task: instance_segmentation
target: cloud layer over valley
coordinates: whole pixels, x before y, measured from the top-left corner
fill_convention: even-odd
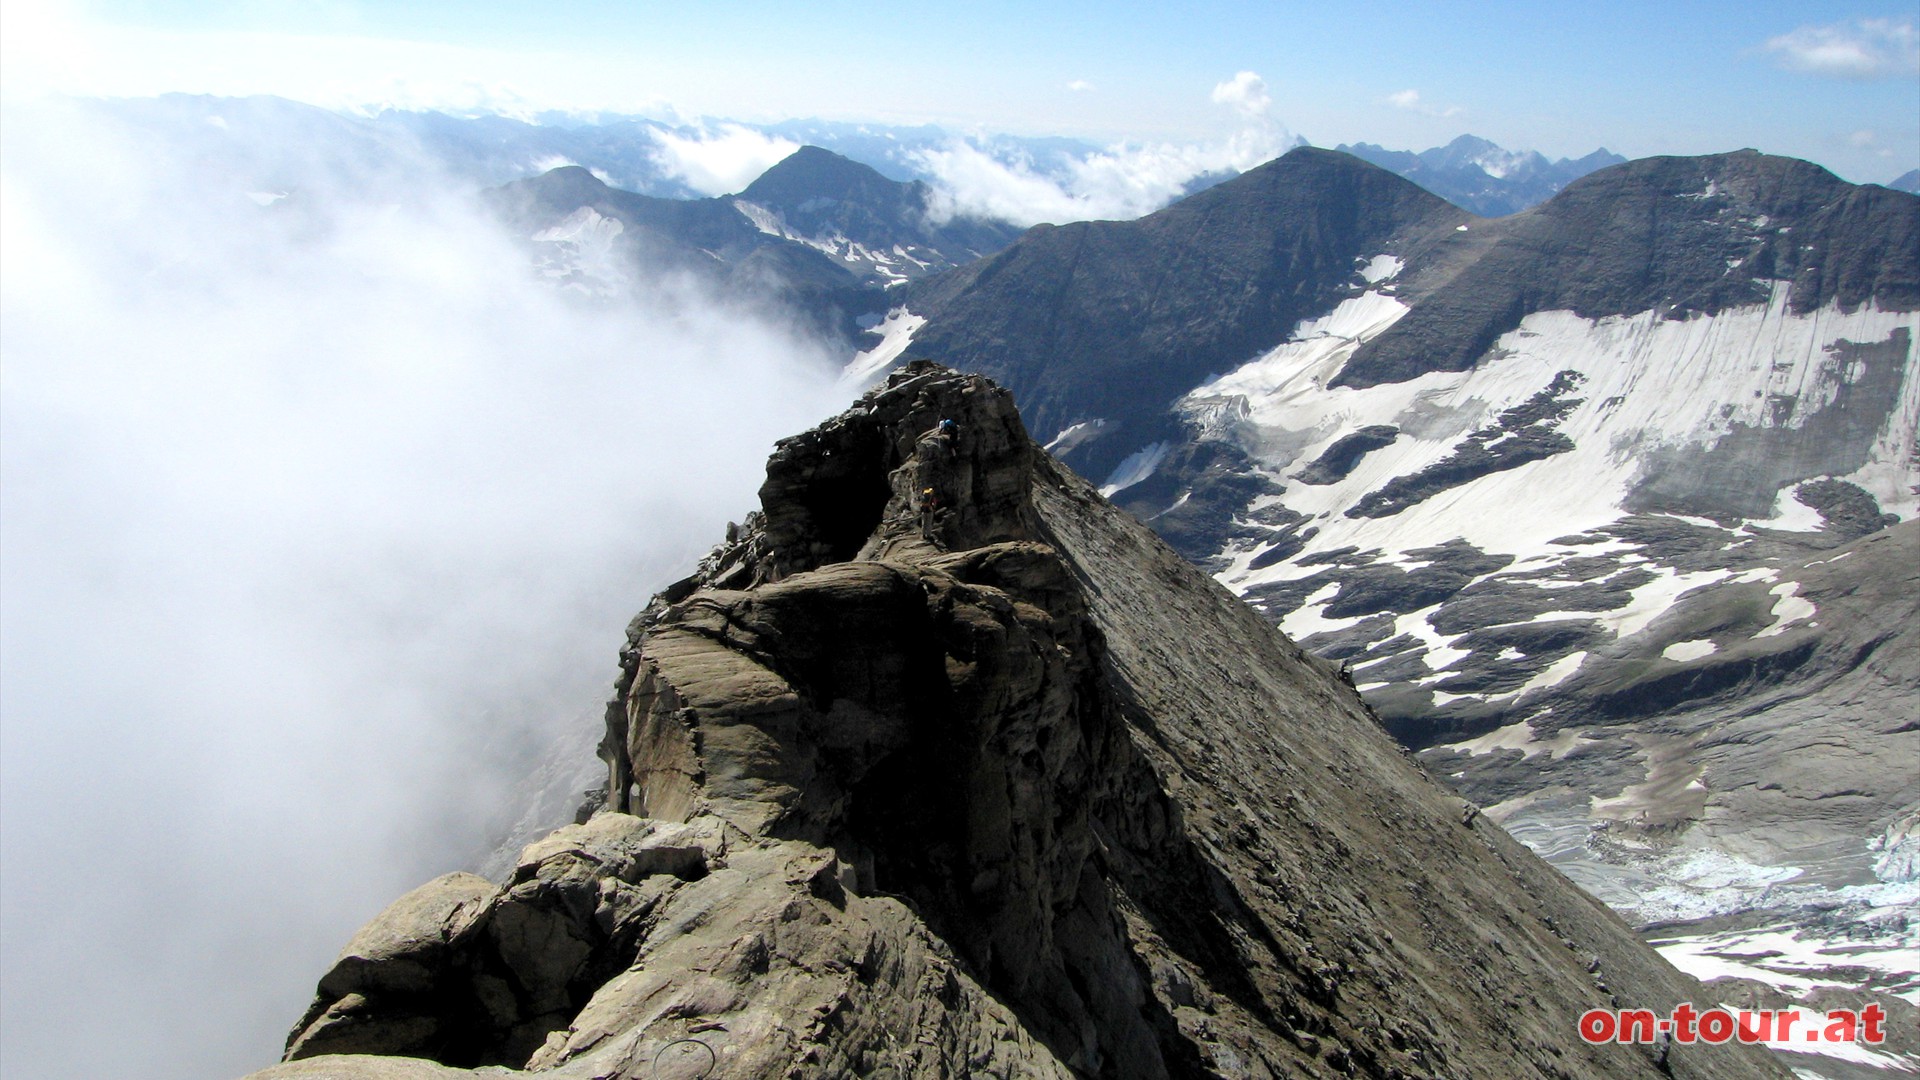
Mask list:
[[[87,108],[45,103],[6,114],[0,258],[0,413],[1,643],[0,828],[4,828],[4,1072],[9,1076],[233,1076],[268,1063],[334,952],[360,922],[417,881],[476,859],[525,801],[512,786],[558,727],[597,721],[626,618],[750,508],[770,444],[840,407],[831,360],[784,329],[663,280],[633,302],[585,304],[535,279],[525,253],[429,165],[402,150],[340,167],[326,145],[259,146],[260,159],[328,161],[282,186]]]
[[[1124,143],[1050,162],[974,140],[952,140],[945,145],[912,152],[910,160],[932,178],[940,212],[997,218],[1022,225],[1101,219],[1133,219],[1162,208],[1211,179],[1222,179],[1272,159],[1301,142],[1275,116],[1273,102],[1264,80],[1255,72],[1243,71],[1213,87],[1211,102],[1234,113],[1236,128],[1223,139],[1181,143]]]

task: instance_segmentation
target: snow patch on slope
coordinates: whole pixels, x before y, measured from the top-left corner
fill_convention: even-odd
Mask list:
[[[1664,648],[1661,654],[1663,658],[1681,663],[1685,663],[1714,653],[1717,649],[1716,643],[1705,638],[1671,643]]]
[[[1238,396],[1244,397],[1252,411],[1248,417],[1256,424],[1292,431],[1323,423],[1330,428],[1341,418],[1322,416],[1318,403],[1328,392],[1324,385],[1344,364],[1358,347],[1388,329],[1410,309],[1405,304],[1381,291],[1371,291],[1343,302],[1325,316],[1299,323],[1288,341],[1227,374],[1211,380],[1188,394],[1186,401],[1196,404]]]
[[[616,242],[625,229],[619,220],[601,215],[589,207],[582,207],[557,224],[532,234],[531,240],[542,246],[535,264],[542,275],[565,287],[597,296],[609,296],[629,281],[627,262],[616,250]]]
[[[1370,284],[1378,284],[1394,279],[1404,268],[1404,260],[1388,255],[1378,255],[1367,261],[1360,271],[1361,277]]]
[[[1773,587],[1769,592],[1778,598],[1770,613],[1774,622],[1756,634],[1756,638],[1772,637],[1783,633],[1794,623],[1806,620],[1816,613],[1816,606],[1809,601],[1795,595],[1800,583],[1796,581],[1787,581]]]
[[[1828,888],[1792,884],[1798,868],[1759,866],[1716,851],[1701,851],[1674,858],[1666,874],[1677,875],[1672,883],[1646,891],[1639,906],[1629,909],[1633,918],[1651,921],[1704,918],[1759,908],[1781,909],[1780,922],[1751,929],[1661,936],[1652,943],[1674,966],[1702,980],[1723,977],[1755,979],[1796,998],[1819,988],[1858,989],[1862,969],[1884,991],[1920,1005],[1920,978],[1915,975],[1912,958],[1920,948],[1920,927],[1906,918],[1920,901],[1920,887],[1910,883],[1882,883]],[[1847,908],[1851,929],[1835,934],[1832,914]],[[1803,908],[1812,918],[1799,915],[1794,908]]]
[[[731,204],[760,232],[800,243],[818,250],[836,260],[864,270],[883,279],[886,288],[905,283],[912,274],[928,269],[933,263],[916,257],[897,243],[888,250],[877,250],[837,232],[809,235],[793,229],[776,210],[736,197]],[[802,208],[812,205],[811,201]]]
[[[1115,468],[1100,489],[1101,496],[1110,498],[1118,492],[1148,479],[1165,459],[1170,450],[1170,445],[1165,442],[1156,442],[1124,458]]]
[[[880,342],[870,349],[858,352],[842,370],[840,380],[845,385],[863,386],[891,368],[910,345],[913,335],[928,322],[924,316],[915,315],[903,307],[891,309],[884,318],[872,331],[880,336]]]
[[[782,217],[771,209],[743,199],[735,198],[731,204],[759,231],[764,234],[781,238],[798,239],[790,234]]]
[[[1076,422],[1063,429],[1044,445],[1044,449],[1050,453],[1065,454],[1085,442],[1096,437],[1107,424],[1106,419],[1096,418],[1091,420]]]
[[[1498,729],[1473,739],[1446,745],[1442,747],[1472,756],[1488,754],[1501,750],[1517,750],[1529,759],[1544,753],[1549,755],[1552,760],[1559,760],[1583,746],[1598,743],[1572,729],[1562,729],[1546,739],[1538,738],[1529,722],[1522,721]]]

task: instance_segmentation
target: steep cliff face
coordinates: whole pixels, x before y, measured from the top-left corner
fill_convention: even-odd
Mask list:
[[[1667,1008],[1699,992],[1603,908],[1414,767],[1374,723],[1353,689],[1031,444],[1007,393],[982,379],[916,364],[824,426],[779,446],[757,512],[689,578],[660,594],[632,624],[602,749],[610,777],[603,809],[529,847],[504,886],[457,874],[413,892],[363,930],[328,976],[271,1077],[475,1077],[503,1064],[558,1077],[1547,1077],[1784,1075],[1754,1048],[1588,1046],[1575,1025],[1589,1007]]]

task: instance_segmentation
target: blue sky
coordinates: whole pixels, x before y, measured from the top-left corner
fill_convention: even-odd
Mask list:
[[[1852,180],[1885,180],[1920,164],[1920,74],[1915,61],[1920,5],[1907,2],[1472,4],[1195,3],[1179,7],[1122,3],[780,4],[752,0],[712,3],[361,3],[330,0],[254,0],[242,3],[16,0],[8,10],[10,94],[32,83],[92,93],[274,93],[319,104],[527,110],[549,107],[714,116],[759,121],[812,116],[1113,140],[1184,142],[1222,136],[1239,120],[1209,92],[1241,70],[1265,81],[1274,121],[1318,144],[1363,141],[1416,150],[1470,131],[1511,147],[1577,156],[1603,145],[1624,154],[1702,153],[1748,146],[1817,160]]]

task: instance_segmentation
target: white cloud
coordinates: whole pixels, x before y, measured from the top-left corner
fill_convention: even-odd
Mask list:
[[[1238,128],[1225,139],[1202,143],[1118,144],[1085,156],[1047,163],[978,142],[958,138],[937,149],[914,152],[914,162],[933,176],[937,215],[964,214],[997,218],[1023,225],[1093,219],[1131,219],[1147,214],[1180,197],[1196,179],[1212,174],[1243,171],[1280,155],[1300,142],[1271,116],[1271,100],[1259,75],[1245,71],[1214,88],[1213,101],[1231,107],[1239,116]]]
[[[336,177],[316,172],[268,207],[188,145],[74,109],[9,105],[0,130],[0,431],[0,841],[7,859],[0,1071],[10,1076],[232,1077],[269,1064],[320,975],[355,927],[409,887],[461,864],[518,808],[527,751],[564,725],[597,724],[627,617],[751,506],[768,446],[834,408],[831,364],[774,328],[668,281],[634,304],[580,304],[535,280],[520,249],[416,160],[388,158]],[[284,153],[333,154],[312,129],[285,133]]]
[[[1803,27],[1768,40],[1763,47],[1782,68],[1820,75],[1863,80],[1920,74],[1920,31],[1912,20],[1869,19],[1818,26]]]
[[[788,139],[759,132],[738,124],[723,123],[712,127],[700,126],[685,134],[664,128],[656,128],[655,136],[662,146],[656,158],[664,172],[680,179],[696,191],[709,196],[737,193],[772,166],[799,149],[799,144]]]
[[[1864,148],[1873,146],[1877,141],[1876,133],[1870,129],[1862,129],[1852,132],[1848,137],[1848,144],[1857,148]]]
[[[1262,117],[1268,113],[1272,105],[1272,100],[1264,80],[1252,71],[1241,71],[1231,78],[1216,85],[1212,90],[1211,99],[1214,103],[1229,105],[1249,117]]]
[[[1095,89],[1094,85],[1089,81],[1082,79],[1076,79],[1069,82],[1066,88],[1072,92],[1085,92]]]
[[[1391,106],[1429,116],[1442,118],[1455,116],[1464,111],[1458,106],[1437,107],[1423,101],[1419,92],[1411,88],[1392,93],[1383,98],[1382,102]]]

